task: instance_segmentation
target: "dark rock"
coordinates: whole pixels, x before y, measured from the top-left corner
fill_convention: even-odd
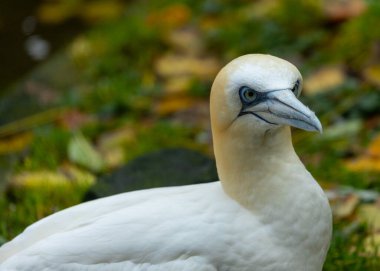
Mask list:
[[[130,191],[158,187],[185,185],[209,182],[218,180],[215,163],[214,160],[198,152],[186,149],[178,148],[165,149],[146,154],[131,161],[131,162],[115,171],[99,179],[96,185],[91,188],[85,197],[85,201],[120,193]]]

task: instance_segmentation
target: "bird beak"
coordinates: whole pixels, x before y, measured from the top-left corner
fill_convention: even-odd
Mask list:
[[[282,90],[277,90],[269,92],[265,95],[266,97],[258,104],[244,109],[243,114],[251,113],[268,122],[267,123],[288,125],[309,131],[315,131],[322,132],[322,126],[319,120],[311,110],[299,101],[290,89],[286,89]]]

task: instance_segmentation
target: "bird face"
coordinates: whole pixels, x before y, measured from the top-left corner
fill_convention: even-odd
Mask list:
[[[234,126],[244,126],[246,130],[248,126],[253,126],[256,131],[266,131],[287,125],[310,131],[322,131],[322,126],[315,114],[298,100],[300,94],[302,89],[302,76],[294,65],[282,59],[268,55],[254,54],[256,55],[245,55],[234,60],[225,66],[217,76],[212,87],[211,98],[211,115],[214,128],[221,130]],[[251,125],[253,121],[256,125]]]

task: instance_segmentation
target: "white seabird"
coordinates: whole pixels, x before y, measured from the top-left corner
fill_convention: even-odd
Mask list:
[[[302,79],[298,70],[287,61],[268,55],[245,55],[230,62],[218,74],[213,84],[211,94],[211,118],[215,155],[220,181],[205,184],[145,190],[121,194],[81,204],[56,213],[35,223],[14,239],[0,248],[0,271],[72,271],[76,270],[103,271],[252,271],[321,271],[329,246],[332,228],[331,210],[324,192],[306,169],[294,151],[289,125],[310,131],[322,131],[321,125],[315,114],[297,99],[301,91]]]

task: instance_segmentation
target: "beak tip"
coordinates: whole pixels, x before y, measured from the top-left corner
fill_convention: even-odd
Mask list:
[[[313,123],[313,127],[315,128],[315,131],[320,133],[321,134],[323,133],[323,129],[322,125],[320,121],[316,116],[314,112],[313,115],[311,123]]]

